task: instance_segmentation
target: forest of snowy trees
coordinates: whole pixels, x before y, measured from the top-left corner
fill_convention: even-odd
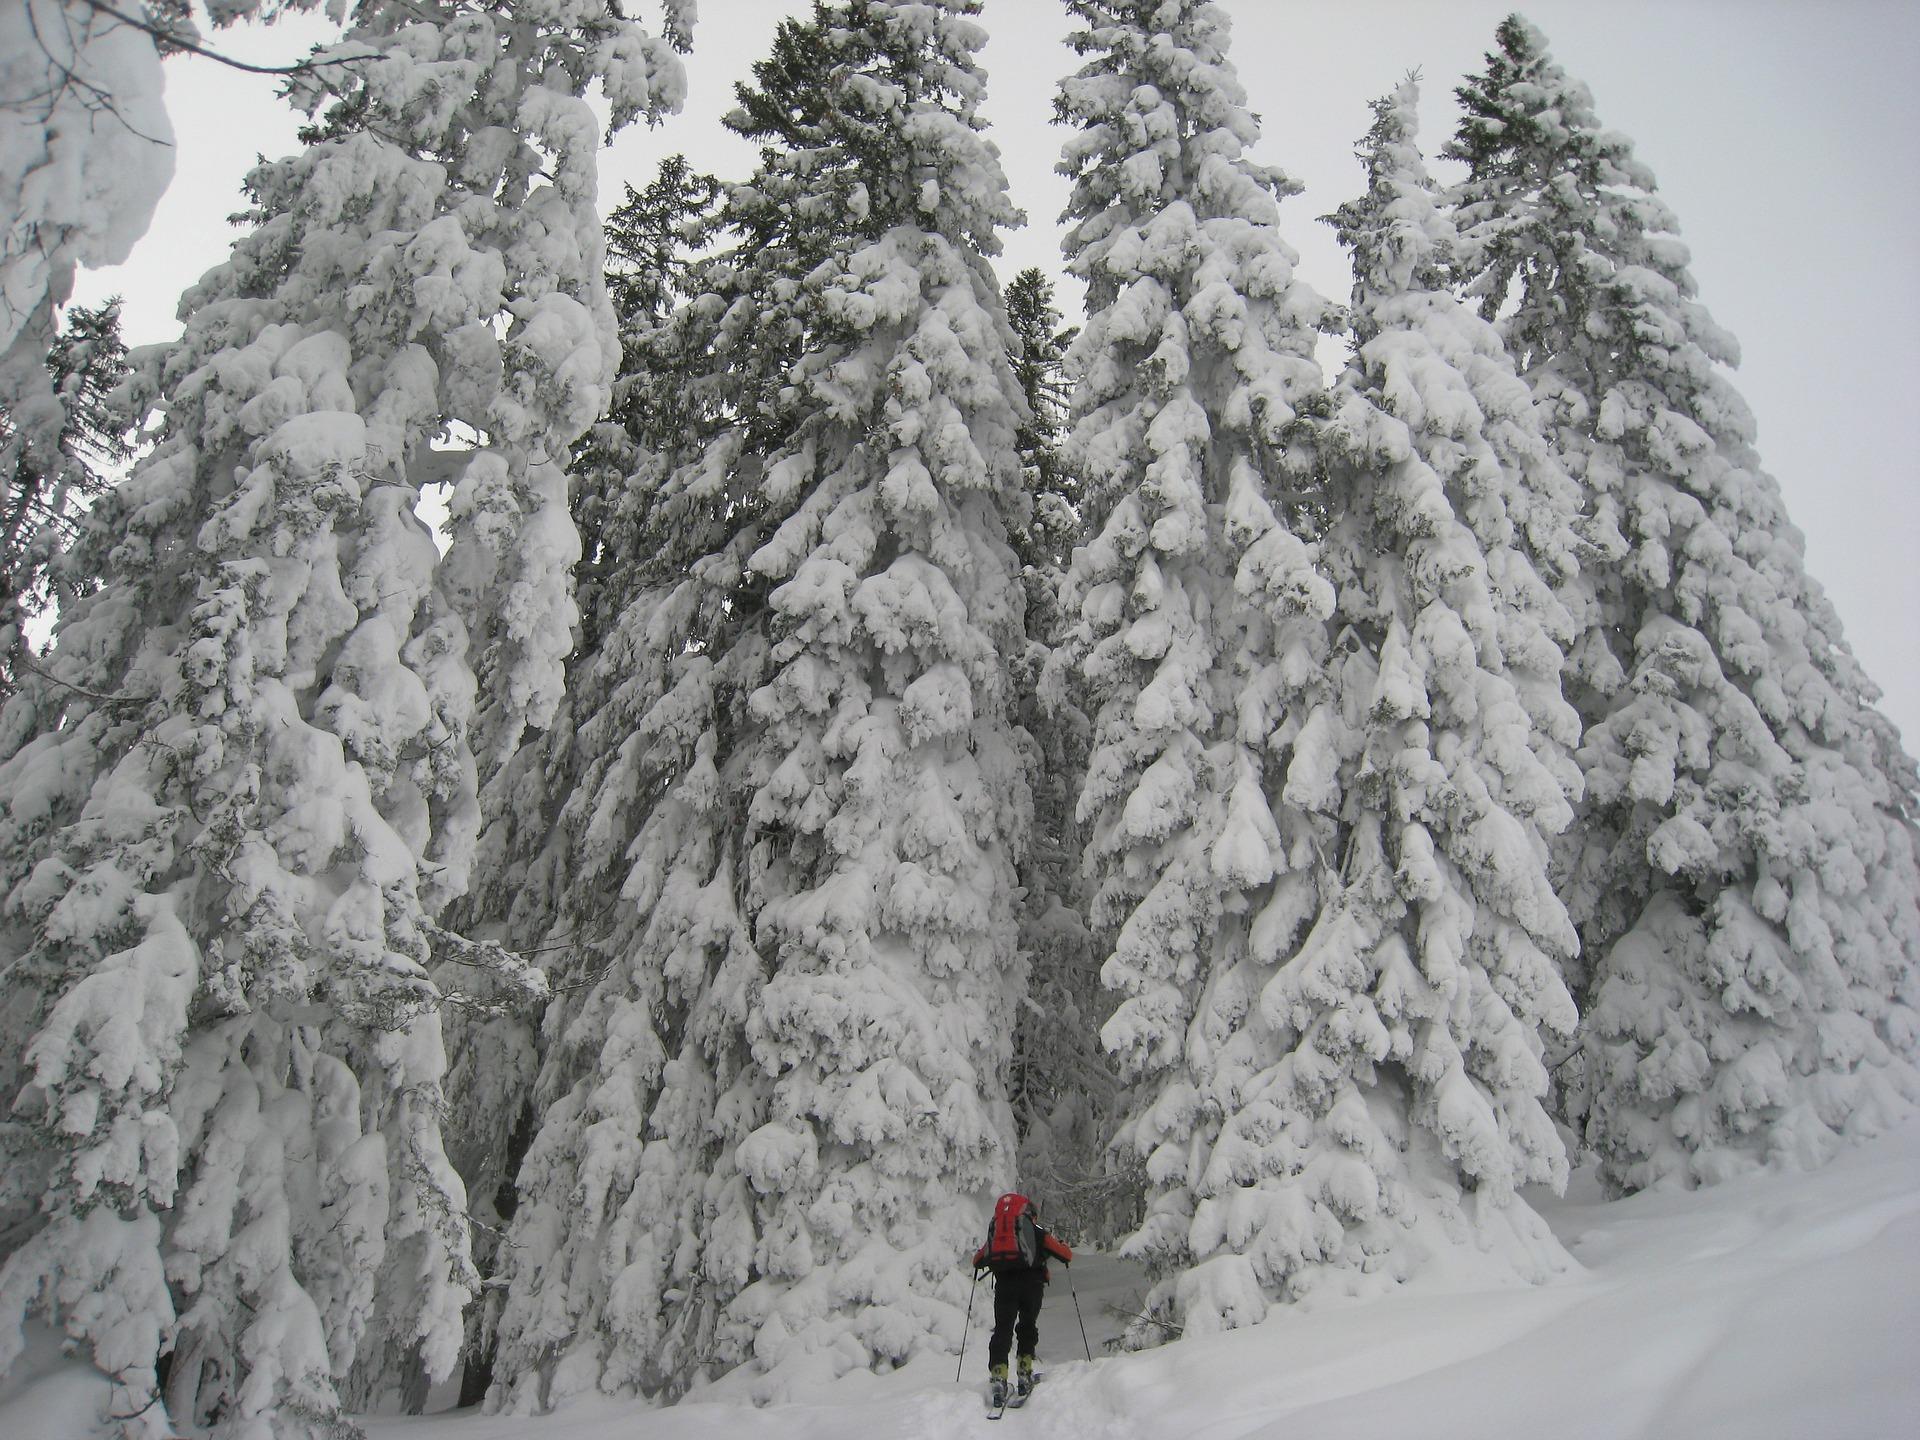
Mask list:
[[[1143,1260],[1153,1278],[1132,1341],[1241,1326],[1316,1290],[1390,1287],[1445,1250],[1530,1281],[1569,1263],[1522,1193],[1592,1156],[1613,1193],[1817,1164],[1920,1102],[1920,777],[1812,577],[1655,177],[1521,16],[1502,23],[1448,140],[1422,139],[1413,77],[1374,102],[1362,194],[1328,202],[1354,286],[1328,298],[1299,279],[1279,204],[1300,187],[1264,162],[1221,6],[1202,0],[1064,0],[1078,68],[1059,82],[1064,264],[1085,312],[1062,315],[1048,274],[995,272],[1016,208],[987,128],[978,0],[820,0],[782,25],[724,123],[759,155],[750,175],[706,176],[678,158],[601,216],[596,155],[606,132],[681,105],[691,0],[334,0],[344,37],[287,70],[304,146],[251,172],[240,238],[183,299],[181,338],[126,354],[113,310],[67,305],[74,269],[125,255],[166,177],[135,182],[106,114],[157,126],[160,52],[216,44],[175,1],[38,0],[0,11],[0,77],[47,100],[0,128],[0,461],[8,482],[0,572],[0,1372],[44,1324],[109,1377],[123,1435],[317,1440],[458,1376],[464,1400],[531,1414],[591,1391],[667,1402],[724,1371],[836,1374],[960,1348],[972,1251],[994,1194],[1027,1189],[1066,1234]],[[221,0],[216,23],[301,4]]]

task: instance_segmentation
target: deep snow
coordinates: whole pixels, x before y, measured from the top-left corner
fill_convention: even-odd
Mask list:
[[[1050,1375],[1029,1406],[989,1429],[980,1404],[988,1307],[982,1285],[962,1384],[953,1383],[954,1357],[928,1358],[890,1376],[853,1375],[756,1410],[743,1399],[748,1382],[729,1379],[674,1408],[654,1412],[615,1402],[580,1403],[543,1419],[458,1414],[365,1422],[372,1440],[885,1440],[1030,1434],[1065,1440],[1481,1440],[1534,1436],[1566,1440],[1899,1440],[1920,1431],[1920,1122],[1805,1174],[1758,1176],[1695,1193],[1652,1193],[1608,1204],[1577,1182],[1570,1198],[1532,1197],[1583,1268],[1541,1288],[1476,1288],[1460,1270],[1419,1280],[1382,1300],[1320,1302],[1279,1311],[1260,1326],[1126,1356],[1101,1353],[1120,1325],[1110,1309],[1138,1296],[1139,1280],[1124,1263],[1086,1254],[1072,1274],[1096,1357],[1087,1364],[1068,1286],[1056,1282],[1042,1318],[1041,1358]],[[0,1435],[12,1440],[74,1440],[99,1432],[85,1417],[104,1390],[78,1364],[59,1361],[43,1338],[0,1392]]]

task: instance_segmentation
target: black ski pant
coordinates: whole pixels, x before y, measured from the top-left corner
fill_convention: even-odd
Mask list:
[[[1044,1296],[1047,1277],[1043,1268],[1012,1268],[995,1274],[994,1325],[988,1348],[989,1370],[1007,1363],[1010,1349],[1017,1340],[1018,1354],[1028,1356],[1035,1354],[1038,1336],[1037,1322]]]

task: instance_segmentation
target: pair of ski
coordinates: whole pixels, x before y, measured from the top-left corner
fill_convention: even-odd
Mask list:
[[[987,1399],[987,1418],[997,1420],[1010,1408],[1017,1409],[1023,1407],[1043,1376],[1037,1371],[1031,1376],[1031,1382],[1023,1392],[1012,1386],[1004,1393],[998,1407],[994,1404],[990,1389]]]

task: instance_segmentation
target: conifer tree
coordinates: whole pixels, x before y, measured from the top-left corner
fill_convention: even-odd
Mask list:
[[[1327,473],[1319,562],[1338,593],[1324,695],[1305,719],[1281,796],[1328,819],[1337,872],[1322,879],[1322,907],[1294,955],[1221,991],[1258,997],[1243,1030],[1223,1048],[1221,1089],[1248,1097],[1208,1159],[1209,1190],[1255,1176],[1251,1194],[1233,1194],[1222,1231],[1255,1230],[1247,1249],[1269,1293],[1300,1296],[1337,1268],[1346,1288],[1406,1276],[1435,1239],[1469,1247],[1528,1279],[1566,1264],[1556,1242],[1515,1193],[1523,1183],[1565,1183],[1568,1161],[1546,1110],[1545,1041],[1571,1036],[1576,1014],[1561,977],[1577,939],[1549,878],[1549,838],[1571,822],[1578,721],[1560,694],[1561,648],[1572,626],[1551,585],[1575,574],[1572,495],[1496,332],[1446,288],[1453,238],[1416,145],[1417,85],[1410,79],[1381,101],[1360,150],[1369,189],[1329,218],[1353,256],[1352,357],[1337,383],[1321,443]]]
[[[768,533],[751,466],[735,471],[749,425],[773,434],[762,412],[810,327],[787,276],[799,238],[818,245],[818,220],[734,186],[716,212],[719,186],[673,159],[612,218],[619,275],[611,284],[629,329],[613,422],[599,428],[581,459],[581,524],[600,538],[583,571],[583,641],[561,718],[547,738],[524,796],[554,796],[544,829],[524,823],[528,804],[506,806],[489,827],[507,839],[502,891],[524,933],[533,914],[547,915],[556,989],[541,1026],[539,1075],[531,1094],[540,1122],[518,1180],[519,1209],[502,1260],[506,1298],[493,1407],[529,1412],[593,1387],[674,1397],[705,1368],[724,1369],[749,1353],[751,1326],[718,1332],[725,1305],[747,1282],[755,1242],[734,1150],[763,1114],[763,1088],[747,1048],[743,1021],[765,971],[736,908],[745,817],[736,776],[722,783],[717,739],[737,730],[746,695],[764,678],[765,587],[742,583],[744,563]],[[798,99],[817,92],[825,58],[809,25],[782,24],[771,59],[755,69]],[[692,253],[731,238],[734,244],[691,262]]]
[[[159,447],[88,516],[78,562],[101,586],[64,613],[46,679],[12,702],[0,771],[0,892],[5,892],[10,1034],[26,1065],[9,1140],[47,1180],[41,1211],[0,1271],[0,1362],[12,1362],[27,1311],[47,1314],[110,1376],[130,1434],[206,1425],[219,1437],[335,1434],[340,1406],[394,1393],[414,1404],[456,1358],[471,1272],[462,1188],[443,1151],[441,997],[427,970],[441,908],[466,885],[479,771],[551,712],[571,605],[560,585],[572,545],[561,474],[568,446],[604,407],[614,358],[594,197],[599,124],[581,94],[598,81],[619,123],[678,103],[681,70],[671,51],[609,5],[540,8],[371,2],[329,64],[302,77],[305,103],[333,102],[301,153],[252,172],[250,231],[186,298],[187,333],[138,378],[142,398],[166,407]],[[457,426],[483,437],[453,488],[453,549],[443,562],[415,510],[432,440]]]
[[[449,925],[514,947],[554,979],[544,1013],[514,1002],[506,986],[483,986],[450,967],[487,1004],[455,1015],[449,1036],[451,1081],[474,1099],[450,1128],[449,1149],[473,1198],[476,1263],[498,1281],[469,1315],[464,1401],[477,1404],[491,1389],[506,1276],[515,1259],[500,1243],[521,1199],[515,1182],[541,1113],[583,1073],[584,1028],[610,1021],[618,984],[612,960],[625,936],[615,917],[628,871],[623,854],[636,822],[628,810],[654,791],[635,779],[627,738],[647,726],[646,709],[660,698],[660,665],[696,641],[685,632],[666,638],[646,632],[653,604],[687,579],[700,550],[667,507],[655,507],[661,475],[692,414],[683,397],[690,376],[664,321],[686,293],[689,254],[716,201],[717,183],[674,155],[643,190],[632,189],[607,219],[607,286],[621,330],[622,359],[609,414],[574,446],[570,501],[584,551],[575,578],[580,621],[564,697],[551,724],[527,738],[486,796],[473,887],[453,909]]]
[[[1022,643],[1022,605],[1008,523],[1023,520],[1017,429],[1025,417],[1006,354],[1013,341],[988,263],[1011,212],[995,153],[980,135],[977,5],[851,2],[784,23],[727,125],[762,148],[753,179],[726,191],[712,257],[695,264],[691,300],[661,329],[654,386],[682,406],[677,445],[657,426],[627,492],[632,514],[670,560],[609,589],[610,741],[620,748],[582,803],[589,840],[624,879],[609,935],[583,960],[597,996],[564,1031],[549,1017],[541,1090],[554,1095],[524,1169],[495,1404],[528,1409],[590,1386],[673,1395],[702,1372],[749,1360],[772,1370],[815,1356],[833,1368],[895,1364],[926,1345],[957,1346],[965,1291],[952,1267],[1014,1157],[1006,1077],[1018,984],[1012,891],[1028,808],[1008,670]]]
[[[1920,913],[1912,834],[1913,774],[1805,561],[1775,481],[1759,467],[1753,418],[1721,368],[1737,362],[1737,346],[1701,305],[1674,218],[1627,138],[1600,125],[1589,91],[1552,60],[1541,32],[1515,15],[1502,24],[1486,69],[1457,91],[1466,113],[1449,153],[1470,167],[1456,198],[1463,281],[1502,331],[1582,492],[1592,562],[1568,670],[1568,693],[1583,717],[1586,799],[1565,858],[1570,906],[1582,934],[1583,1075],[1572,1086],[1572,1107],[1614,1188],[1708,1182],[1764,1162],[1815,1163],[1845,1134],[1874,1132],[1919,1094],[1913,1062],[1920,977]]]
[[[1032,840],[1020,868],[1020,946],[1030,965],[1028,1003],[1018,1012],[1010,1093],[1020,1138],[1018,1185],[1043,1203],[1050,1224],[1089,1243],[1129,1228],[1138,1192],[1132,1174],[1107,1175],[1104,1152],[1117,1117],[1118,1081],[1097,1036],[1111,1005],[1098,981],[1098,960],[1087,925],[1080,861],[1084,832],[1073,816],[1079,776],[1085,771],[1089,723],[1069,686],[1049,683],[1048,659],[1070,621],[1062,605],[1071,553],[1087,537],[1077,501],[1078,488],[1059,455],[1066,422],[1065,354],[1077,331],[1062,328],[1052,283],[1037,267],[1017,273],[1006,292],[1008,320],[1017,343],[1010,359],[1029,415],[1017,435],[1031,508],[1028,524],[1012,536],[1026,594],[1026,649],[1013,663],[1016,716],[1030,743],[1033,807]]]
[[[1148,1213],[1126,1248],[1149,1262],[1157,1282],[1148,1302],[1153,1318],[1200,1329],[1256,1319],[1265,1305],[1254,1261],[1235,1254],[1251,1231],[1222,1232],[1207,1178],[1208,1155],[1241,1098],[1219,1087],[1221,1048],[1255,999],[1219,991],[1252,951],[1267,965],[1290,953],[1318,909],[1326,827],[1298,804],[1273,811],[1326,655],[1325,623],[1335,598],[1293,523],[1311,485],[1312,459],[1300,423],[1324,386],[1312,349],[1328,306],[1293,276],[1295,255],[1279,235],[1277,199],[1297,189],[1283,174],[1244,157],[1259,131],[1228,59],[1226,15],[1211,3],[1074,0],[1083,69],[1063,83],[1056,111],[1078,129],[1060,167],[1074,179],[1065,252],[1087,289],[1087,321],[1068,358],[1077,385],[1065,463],[1081,486],[1095,537],[1075,559],[1072,578],[1079,619],[1061,659],[1077,669],[1093,719],[1090,761],[1077,806],[1088,837],[1091,920],[1107,955],[1102,978],[1122,999],[1102,1034],[1133,1090],[1117,1147],[1145,1164]]]
[[[1020,271],[1006,289],[1007,317],[1017,342],[1012,365],[1030,416],[1021,428],[1018,441],[1029,490],[1034,497],[1032,525],[1016,542],[1024,565],[1031,567],[1044,560],[1046,569],[1063,572],[1073,545],[1081,538],[1073,479],[1062,467],[1058,452],[1065,428],[1068,397],[1064,368],[1065,355],[1078,330],[1060,328],[1062,316],[1055,306],[1053,283],[1036,267]]]
[[[1024,410],[1006,359],[1011,337],[990,263],[1001,227],[1018,219],[979,112],[984,90],[975,2],[854,3],[816,9],[829,63],[822,93],[744,93],[745,134],[790,148],[768,154],[766,199],[789,197],[808,228],[856,217],[855,233],[827,231],[797,299],[812,315],[811,342],[790,368],[777,433],[752,456],[761,496],[784,515],[746,562],[744,579],[766,586],[765,681],[748,696],[738,757],[752,831],[746,856],[755,943],[771,969],[746,1021],[752,1056],[766,1091],[766,1119],[735,1150],[754,1205],[754,1279],[728,1309],[766,1368],[827,1356],[835,1366],[897,1364],[922,1347],[957,1348],[965,1288],[952,1260],[974,1242],[988,1199],[1011,1178],[1013,1133],[1005,1091],[1012,1015],[1024,988],[1012,924],[1014,868],[1026,839],[1029,793],[1011,715],[1009,659],[1022,646],[1022,598],[1007,533],[1025,521],[1016,438]],[[814,138],[858,164],[820,166],[792,142]]]
[[[676,1394],[712,1356],[713,1285],[704,1280],[700,1246],[734,1242],[736,1231],[684,1208],[726,1153],[711,1137],[716,1097],[699,1089],[699,1060],[669,1066],[683,1045],[744,1058],[738,1004],[726,1019],[696,1026],[690,1013],[714,978],[708,959],[757,961],[732,915],[738,823],[718,785],[713,746],[730,690],[714,679],[746,610],[736,588],[700,575],[732,542],[733,492],[700,492],[699,478],[683,467],[727,412],[711,409],[713,329],[690,305],[725,258],[690,274],[689,250],[710,222],[716,186],[675,159],[613,216],[614,288],[627,338],[613,417],[582,452],[577,503],[597,542],[583,569],[583,639],[559,721],[528,754],[527,795],[540,803],[509,807],[490,822],[506,839],[501,902],[511,901],[511,929],[546,951],[556,990],[542,1021],[531,1101],[539,1119],[519,1174],[511,1243],[500,1253],[506,1296],[492,1405],[530,1411],[590,1388]]]

